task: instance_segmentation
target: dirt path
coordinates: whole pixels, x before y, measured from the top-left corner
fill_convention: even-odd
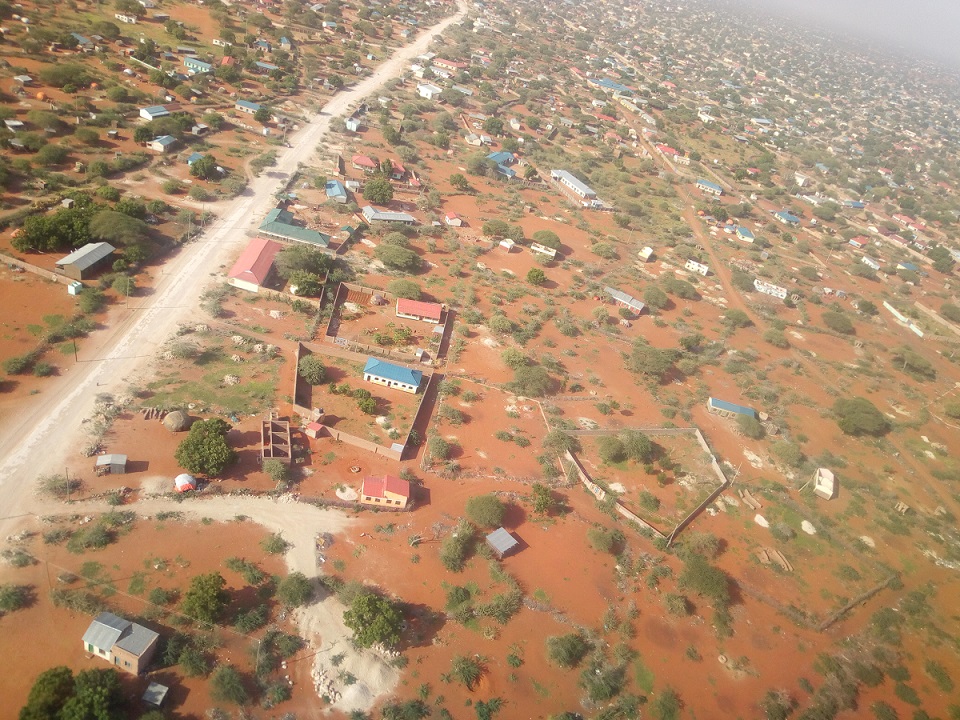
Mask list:
[[[392,78],[397,77],[407,62],[425,51],[434,38],[467,14],[467,5],[462,1],[457,13],[422,33],[413,43],[398,50],[369,77],[335,96],[304,128],[290,138],[291,147],[279,149],[276,166],[252,181],[243,194],[231,201],[208,205],[219,217],[201,237],[184,247],[163,269],[154,292],[148,296],[133,298],[129,306],[113,314],[118,320],[90,341],[79,361],[51,384],[37,400],[26,405],[18,416],[0,419],[0,538],[11,533],[18,517],[25,513],[30,502],[31,483],[37,475],[61,469],[66,452],[75,452],[83,437],[81,421],[92,414],[96,394],[105,392],[121,395],[178,325],[193,318],[211,274],[220,271],[245,243],[265,213],[274,205],[273,193],[293,175],[304,158],[309,158],[329,131],[331,121]]]

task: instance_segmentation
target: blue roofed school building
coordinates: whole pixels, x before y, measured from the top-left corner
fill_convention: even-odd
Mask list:
[[[201,74],[208,73],[213,71],[213,64],[201,60],[195,57],[185,57],[183,63],[183,64],[191,74]]]
[[[423,375],[421,371],[411,369],[375,358],[369,357],[364,368],[364,380],[373,383],[400,390],[412,394],[417,392],[421,383]]]
[[[254,102],[240,99],[235,104],[235,109],[242,112],[250,114],[254,114],[263,107],[259,104]]]
[[[738,226],[736,232],[737,237],[741,240],[745,242],[753,243],[755,241],[755,237],[754,233],[747,228],[742,226]]]
[[[718,196],[723,195],[723,188],[717,184],[704,179],[698,179],[696,182],[696,187],[704,192]]]
[[[734,417],[740,415],[744,415],[753,418],[757,418],[757,413],[754,409],[719,399],[710,397],[707,404],[708,412],[719,415],[723,417]]]

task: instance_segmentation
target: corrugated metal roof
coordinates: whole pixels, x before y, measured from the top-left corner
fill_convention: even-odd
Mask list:
[[[429,318],[439,320],[441,316],[442,308],[441,304],[428,302],[412,300],[403,298],[398,298],[396,308],[397,313]]]
[[[519,545],[518,541],[507,531],[501,527],[486,536],[486,541],[496,552],[502,556]]]
[[[61,267],[68,265],[72,265],[82,270],[91,267],[105,258],[115,251],[114,247],[108,243],[104,242],[97,243],[89,243],[56,262],[56,266]]]
[[[122,454],[105,454],[97,457],[96,466],[107,466],[115,464],[126,465],[128,459],[126,455]]]
[[[417,370],[413,370],[371,357],[367,361],[364,368],[364,373],[373,375],[380,378],[418,387],[422,379],[422,372]]]
[[[117,642],[116,646],[137,656],[141,656],[159,636],[156,632],[135,623],[129,623],[130,626],[128,632],[125,632]]]
[[[259,237],[252,240],[233,266],[228,274],[229,278],[251,281],[258,285],[263,285],[273,264],[275,258],[282,248],[280,244],[271,240]]]
[[[109,612],[102,612],[94,619],[82,638],[84,644],[88,644],[102,651],[110,651],[125,631],[133,624]]]

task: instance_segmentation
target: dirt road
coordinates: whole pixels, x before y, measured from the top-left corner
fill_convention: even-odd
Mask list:
[[[238,252],[267,211],[274,205],[274,194],[312,153],[329,131],[331,121],[388,81],[398,76],[406,63],[426,50],[433,39],[466,14],[467,8],[462,0],[457,14],[424,31],[413,43],[399,49],[370,76],[337,95],[297,133],[289,138],[292,147],[279,151],[276,166],[252,181],[242,196],[220,205],[210,205],[220,218],[166,264],[152,295],[130,299],[130,307],[114,313],[114,323],[82,348],[79,361],[50,384],[41,397],[25,406],[20,415],[0,420],[0,538],[10,533],[18,517],[35,509],[30,485],[37,475],[62,469],[64,455],[77,451],[82,437],[81,421],[91,415],[97,393],[121,394],[145,367],[160,346],[181,323],[195,318],[201,295],[210,282],[211,275],[220,271]]]

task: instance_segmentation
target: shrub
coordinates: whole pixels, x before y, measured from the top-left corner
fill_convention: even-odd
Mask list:
[[[555,664],[562,668],[568,669],[576,667],[581,661],[590,649],[590,645],[578,632],[565,635],[549,637],[546,642],[547,654],[549,659]]]
[[[618,530],[608,530],[604,528],[593,527],[589,529],[587,534],[588,540],[593,547],[600,552],[613,553],[622,542],[624,538],[622,533]]]
[[[718,608],[725,608],[729,603],[730,598],[729,579],[723,571],[711,565],[703,558],[699,556],[691,556],[686,561],[678,581],[680,587],[692,590],[699,595],[710,598]]]
[[[440,550],[440,559],[445,568],[453,572],[461,572],[468,556],[473,547],[474,531],[471,525],[461,520],[450,535],[443,540]]]
[[[4,584],[0,586],[0,615],[18,610],[27,607],[31,601],[31,588],[26,586],[22,586],[11,584]]]
[[[210,679],[211,696],[215,701],[233,703],[239,705],[244,705],[249,702],[249,696],[244,686],[241,674],[232,665],[221,665],[215,670]]]
[[[732,328],[743,328],[752,325],[752,322],[749,317],[744,311],[737,309],[727,311],[724,317],[724,322]]]
[[[690,612],[690,607],[687,598],[682,595],[674,593],[669,593],[664,596],[664,603],[669,613],[678,616],[687,616]]]
[[[578,683],[587,693],[590,700],[595,703],[600,703],[612,699],[621,691],[625,682],[625,671],[623,667],[612,667],[600,666],[585,668],[582,672]]]
[[[852,321],[843,313],[835,311],[825,311],[822,317],[824,323],[829,329],[842,334],[851,334],[855,331]]]
[[[281,533],[273,533],[261,541],[260,545],[264,552],[271,554],[284,554],[292,545],[284,540]]]
[[[277,588],[277,597],[280,602],[288,607],[298,607],[308,604],[313,594],[313,588],[310,582],[304,574],[299,572],[293,572],[281,581]]]
[[[778,348],[784,349],[789,348],[789,343],[784,333],[780,330],[771,328],[764,333],[763,339],[770,344]]]
[[[763,425],[754,417],[742,414],[738,414],[737,419],[737,423],[739,428],[744,435],[753,439],[760,439],[764,437],[765,431]]]
[[[680,717],[680,700],[676,692],[672,689],[668,687],[656,696],[649,708],[651,714],[657,720],[675,720]]]
[[[433,435],[428,442],[428,447],[431,457],[440,460],[448,460],[452,451],[452,445],[439,435]]]
[[[860,397],[853,398],[839,398],[835,401],[832,409],[838,425],[844,433],[856,436],[864,435],[881,436],[890,431],[891,425],[885,416],[867,399]]]
[[[490,494],[471,497],[466,503],[466,513],[473,522],[482,527],[495,528],[502,524],[505,508],[504,504],[495,495]]]

